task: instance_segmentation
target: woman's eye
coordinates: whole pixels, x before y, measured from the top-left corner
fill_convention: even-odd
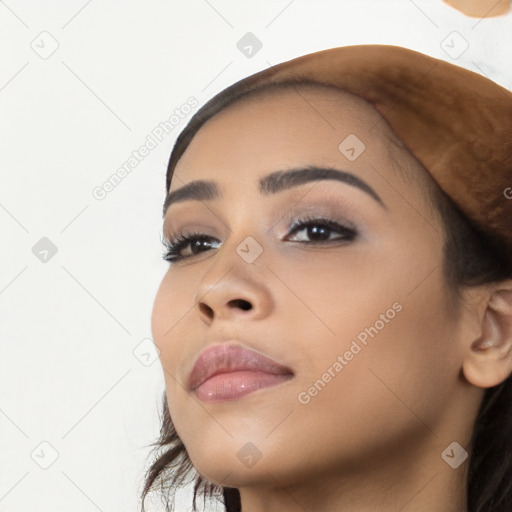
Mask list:
[[[347,241],[352,241],[358,235],[354,228],[344,226],[328,218],[303,218],[295,221],[289,229],[289,233],[285,240],[311,244],[324,244],[342,240]],[[165,239],[161,240],[166,250],[163,255],[163,259],[170,262],[174,262],[200,254],[218,246],[221,243],[213,237],[200,233],[193,233],[188,235],[179,235],[171,242]],[[294,240],[289,236],[303,232],[301,236]],[[339,234],[333,238],[332,235]]]
[[[163,259],[170,262],[173,262],[196,255],[209,249],[211,245],[210,241],[216,239],[200,233],[188,235],[180,235],[170,242],[166,239],[162,240],[165,250],[163,255]],[[187,251],[190,254],[182,254]]]
[[[301,242],[320,243],[324,242],[344,240],[351,241],[356,237],[357,233],[353,228],[344,226],[330,219],[324,218],[309,218],[296,220],[290,229],[290,234],[302,232],[303,233],[299,240],[294,240]],[[342,234],[331,239],[331,237],[334,233]]]

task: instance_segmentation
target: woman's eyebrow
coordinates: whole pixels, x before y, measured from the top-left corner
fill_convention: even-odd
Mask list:
[[[309,166],[270,173],[259,180],[259,189],[262,194],[267,196],[285,190],[313,181],[326,180],[336,180],[360,189],[369,195],[384,208],[387,209],[386,205],[372,187],[359,177],[349,172],[336,169],[313,166]],[[164,203],[163,212],[164,217],[168,207],[172,204],[189,200],[203,201],[216,199],[222,197],[215,181],[196,180],[168,194]]]

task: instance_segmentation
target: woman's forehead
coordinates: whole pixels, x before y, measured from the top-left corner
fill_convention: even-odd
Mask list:
[[[272,91],[266,94],[236,102],[209,119],[197,132],[175,168],[181,175],[185,170],[187,175],[206,172],[214,166],[228,167],[232,165],[239,166],[242,161],[245,168],[257,163],[261,167],[272,167],[273,163],[305,163],[304,159],[324,160],[352,166],[363,153],[382,153],[381,159],[390,158],[386,148],[389,142],[390,130],[378,112],[366,101],[353,95],[322,86],[316,87],[307,86],[296,89]]]
[[[228,123],[233,122],[235,118],[244,124],[251,123],[255,116],[261,119],[281,120],[292,123],[298,117],[308,120],[310,125],[323,124],[331,130],[335,130],[345,125],[347,120],[354,116],[362,124],[366,121],[375,122],[383,119],[377,110],[367,101],[351,93],[327,85],[306,83],[283,88],[268,87],[246,97],[243,96],[220,111],[207,121],[204,126],[228,118]]]
[[[422,210],[430,208],[424,184],[426,172],[405,147],[394,144],[393,134],[379,113],[366,101],[350,94],[340,94],[331,88],[300,90],[280,91],[232,105],[213,117],[200,128],[176,166],[170,189],[171,193],[194,181],[213,181],[220,192],[219,197],[231,198],[242,194],[258,195],[259,184],[264,177],[281,170],[312,166],[336,169],[361,179],[390,205],[408,196]]]

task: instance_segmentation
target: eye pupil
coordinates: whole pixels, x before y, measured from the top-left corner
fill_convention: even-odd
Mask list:
[[[208,238],[203,237],[193,241],[190,245],[191,246],[191,250],[193,254],[197,254],[203,247],[207,247],[207,242]]]
[[[329,239],[329,234],[330,228],[321,227],[317,226],[309,226],[308,229],[308,236],[311,238],[318,240],[325,240]]]

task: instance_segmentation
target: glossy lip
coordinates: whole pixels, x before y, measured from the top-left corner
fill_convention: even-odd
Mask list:
[[[251,371],[277,375],[293,375],[292,370],[254,351],[232,343],[223,343],[223,344],[212,346],[202,351],[197,359],[189,376],[188,384],[189,390],[193,391],[211,377],[223,373],[229,373],[239,371]]]

